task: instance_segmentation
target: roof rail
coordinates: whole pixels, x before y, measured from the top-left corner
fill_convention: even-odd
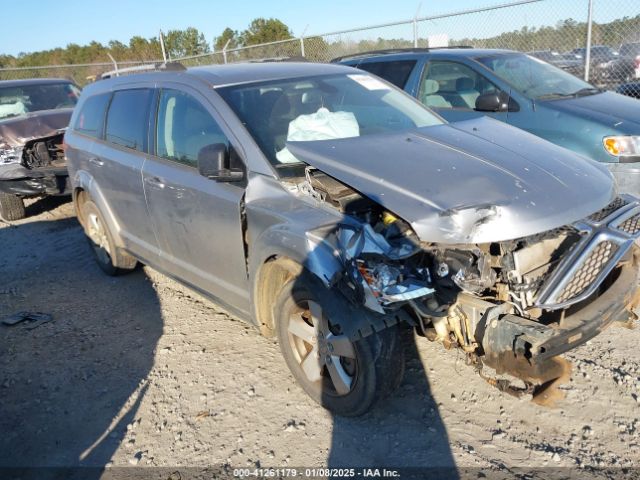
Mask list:
[[[258,63],[279,62],[307,62],[309,60],[302,56],[293,56],[289,57],[283,56],[285,57],[273,57],[258,59],[247,60],[247,63]]]
[[[119,69],[118,68],[104,73],[99,77],[102,79],[106,79],[119,76],[152,71],[182,71],[187,70],[185,66],[178,62],[157,62],[155,63],[147,64]]]
[[[375,50],[337,57],[329,61],[332,63],[336,63],[346,59],[365,58],[369,56],[383,55],[401,53],[422,53],[435,50],[448,49],[469,49],[474,48],[473,46],[463,45],[458,46],[416,48],[413,47],[409,48],[399,48]]]

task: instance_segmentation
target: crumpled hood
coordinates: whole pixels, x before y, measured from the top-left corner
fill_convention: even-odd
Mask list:
[[[50,136],[67,127],[72,113],[74,109],[68,108],[63,109],[47,110],[30,113],[16,117],[11,117],[0,121],[0,141],[12,146],[20,146],[33,139]]]
[[[615,183],[606,167],[504,123],[485,117],[467,121],[422,128],[407,132],[311,142],[288,142],[287,146],[296,157],[357,190],[410,223],[421,241],[445,243],[482,243],[510,240],[546,231],[582,219],[607,205],[616,195]]]
[[[613,92],[603,92],[598,94],[574,98],[570,98],[541,102],[540,104],[549,109],[587,119],[624,132],[640,134],[640,118],[638,114],[640,110],[640,102],[636,99]]]

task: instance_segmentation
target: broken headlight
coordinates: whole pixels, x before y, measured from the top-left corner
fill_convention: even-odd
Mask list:
[[[21,162],[22,151],[22,147],[14,147],[0,142],[0,165],[17,163]]]
[[[344,226],[338,231],[338,237],[345,263],[349,263],[355,266],[352,270],[352,277],[365,289],[365,305],[376,310],[380,310],[380,305],[387,306],[393,303],[410,300],[428,295],[434,292],[428,269],[415,267],[410,259],[420,250],[419,246],[406,235],[397,235],[392,238],[374,230],[372,226],[367,223],[360,227]]]
[[[434,292],[430,285],[429,271],[426,269],[413,269],[403,266],[394,266],[384,263],[373,264],[360,260],[358,268],[373,294],[383,305],[387,305],[402,301],[406,301],[426,296]]]

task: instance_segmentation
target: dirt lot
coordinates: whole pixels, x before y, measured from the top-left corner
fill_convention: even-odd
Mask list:
[[[70,204],[51,199],[30,204],[28,219],[11,225],[0,223],[0,318],[22,310],[51,313],[54,320],[29,330],[29,323],[0,327],[0,466],[210,466],[214,465],[278,467],[365,466],[447,466],[510,469],[523,466],[572,467],[640,467],[640,331],[614,327],[569,355],[575,369],[570,383],[565,386],[567,398],[554,410],[497,392],[465,366],[463,356],[418,338],[418,355],[410,354],[408,375],[398,392],[368,415],[355,419],[334,418],[311,401],[293,382],[276,344],[181,286],[147,267],[124,277],[108,278],[96,267]]]

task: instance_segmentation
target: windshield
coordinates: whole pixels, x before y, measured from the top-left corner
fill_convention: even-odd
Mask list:
[[[286,141],[302,141],[325,140],[407,130],[445,123],[440,118],[403,92],[376,78],[365,73],[355,73],[298,78],[282,81],[273,81],[224,87],[217,90],[238,116],[269,160],[276,166],[301,163],[286,148]]]
[[[68,83],[60,83],[58,84],[33,84],[18,86],[0,88],[0,120],[6,118],[22,115],[31,112],[54,109],[74,107],[77,102],[80,92],[80,90],[72,84]]]
[[[560,69],[533,57],[522,54],[510,54],[508,55],[499,55],[477,58],[477,60],[491,70],[499,77],[508,83],[516,90],[532,99],[548,99],[594,93],[600,91],[586,82]]]

